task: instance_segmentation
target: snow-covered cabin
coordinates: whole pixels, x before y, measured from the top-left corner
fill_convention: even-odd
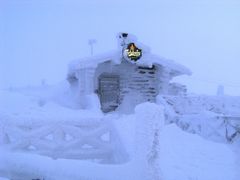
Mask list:
[[[92,56],[87,58],[76,60],[70,63],[67,77],[72,89],[76,92],[77,96],[81,102],[83,107],[87,107],[87,97],[92,94],[97,95],[103,112],[108,112],[113,111],[122,105],[135,105],[146,101],[155,102],[157,94],[174,95],[182,94],[186,93],[186,87],[183,85],[170,82],[174,77],[185,74],[190,75],[191,71],[182,65],[178,64],[171,60],[166,59],[153,54],[148,47],[137,41],[135,36],[124,33],[120,33],[117,37],[118,41],[118,50],[97,56]]]

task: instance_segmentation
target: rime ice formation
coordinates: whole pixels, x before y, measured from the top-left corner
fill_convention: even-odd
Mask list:
[[[177,75],[192,74],[187,68],[174,62],[151,54],[150,48],[138,42],[136,36],[118,33],[118,50],[110,53],[74,61],[69,66],[68,81],[55,86],[50,86],[43,83],[41,87],[12,88],[7,90],[0,90],[0,179],[7,180],[60,180],[154,180],[240,180],[240,150],[240,98],[227,96],[223,92],[223,88],[219,88],[218,96],[188,95],[186,86],[172,82]]]
[[[88,101],[86,96],[96,93],[100,99],[101,109],[105,112],[113,111],[123,104],[131,97],[132,107],[140,103],[148,101],[151,102],[155,102],[157,94],[162,94],[177,95],[186,93],[186,86],[170,82],[174,77],[185,74],[190,75],[191,71],[182,65],[178,64],[173,61],[158,56],[151,53],[150,48],[137,41],[136,37],[122,33],[118,37],[118,50],[112,52],[97,56],[76,60],[69,64],[68,80],[72,88],[82,103],[82,108],[86,108],[88,106],[86,101]],[[143,53],[139,57],[132,61],[126,58],[124,55],[125,50],[132,52],[131,57],[133,57],[137,51],[141,51]]]

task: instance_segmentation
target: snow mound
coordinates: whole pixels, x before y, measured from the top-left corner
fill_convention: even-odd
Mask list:
[[[15,124],[13,125],[36,124],[42,123],[63,122],[73,122],[77,121],[82,118],[87,119],[93,119],[98,118],[103,116],[102,112],[100,112],[100,109],[96,109],[82,110],[76,109],[74,105],[69,105],[74,103],[72,99],[65,94],[60,93],[60,91],[57,95],[55,91],[46,93],[45,90],[43,91],[36,88],[35,90],[29,89],[20,89],[13,91],[0,91],[0,100],[1,98],[0,107],[0,124],[8,125]],[[66,97],[64,100],[62,96]]]
[[[160,162],[164,180],[185,180],[190,179],[195,180],[211,180],[215,179],[222,180],[233,180],[237,179],[236,174],[237,173],[236,156],[233,152],[228,145],[212,142],[202,138],[200,136],[187,133],[183,131],[175,125],[173,124],[165,127],[160,137],[160,157],[161,161]]]

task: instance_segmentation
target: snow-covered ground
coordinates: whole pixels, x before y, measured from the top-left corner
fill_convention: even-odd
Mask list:
[[[91,110],[78,110],[74,97],[70,96],[67,90],[59,92],[57,88],[48,87],[36,88],[27,88],[4,90],[0,91],[0,155],[0,177],[5,179],[20,179],[25,180],[37,178],[48,180],[62,179],[65,180],[93,179],[112,180],[152,179],[171,180],[236,180],[240,179],[240,143],[236,141],[232,144],[211,141],[196,134],[192,134],[184,131],[174,124],[162,125],[163,119],[164,121],[162,106],[154,104],[146,103],[137,106],[134,114],[126,114],[114,113],[106,115],[103,114],[95,108]],[[115,148],[112,148],[114,152],[122,152],[121,155],[125,157],[125,161],[116,163],[110,161],[103,163],[94,159],[77,159],[59,158],[41,155],[37,153],[15,149],[8,148],[4,140],[4,134],[18,133],[8,130],[15,127],[22,128],[29,126],[36,128],[43,125],[46,126],[54,124],[65,124],[73,125],[79,121],[83,121],[84,118],[86,120],[85,124],[93,122],[98,119],[112,122],[110,128],[113,128],[119,140],[113,139]]]
[[[159,165],[158,169],[164,179],[169,180],[173,180],[177,179],[182,180],[190,179],[197,180],[210,180],[214,179],[223,180],[235,180],[239,179],[236,173],[240,170],[236,163],[236,155],[228,145],[215,143],[203,139],[197,135],[193,135],[183,132],[177,127],[174,125],[168,125],[162,131],[160,139],[160,144]],[[137,164],[132,163],[134,162],[118,165],[104,165],[78,160],[70,160],[62,159],[54,160],[48,157],[23,153],[17,153],[1,151],[0,160],[1,175],[8,177],[17,176],[21,176],[21,172],[23,177],[45,177],[45,179],[81,179],[79,178],[88,179],[134,179],[131,177],[136,177],[139,172],[136,168]]]

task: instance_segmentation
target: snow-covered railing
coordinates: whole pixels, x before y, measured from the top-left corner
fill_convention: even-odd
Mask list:
[[[228,115],[238,114],[240,117],[240,97],[222,96],[211,96],[203,95],[201,96],[164,96],[165,101],[166,100],[168,104],[172,106],[175,111],[176,112],[180,114],[196,114],[200,112],[201,111],[205,111],[205,110],[217,113]]]
[[[217,118],[223,120],[226,128],[226,135],[225,133],[226,139],[230,142],[231,142],[238,136],[240,136],[240,115],[239,117],[235,116],[217,116]]]
[[[199,114],[183,115],[179,115],[176,119],[175,123],[184,130],[195,134],[196,133],[208,139],[214,140],[215,141],[219,141],[232,142],[240,138],[240,117],[228,116],[220,115],[206,111],[204,112],[199,112]]]
[[[180,127],[184,130],[192,133],[196,133],[206,138],[218,141],[226,141],[231,142],[237,139],[237,137],[240,137],[240,98],[236,97],[222,96],[164,96],[158,98],[158,103],[164,105],[166,118],[168,123],[174,122]]]
[[[136,106],[135,115],[123,116],[118,119],[112,119],[119,117],[113,116],[106,116],[102,119],[85,121],[55,123],[27,126],[19,125],[15,127],[13,125],[4,127],[0,132],[0,176],[15,180],[20,179],[39,179],[56,180],[54,179],[69,180],[89,179],[96,180],[125,180],[142,179],[146,180],[161,179],[159,166],[160,156],[160,138],[164,123],[164,115],[162,107],[152,103],[146,103]],[[48,156],[56,158],[62,157],[67,158],[93,158],[98,157],[102,160],[113,160],[111,163],[121,162],[127,158],[126,154],[115,129],[110,121],[123,120],[126,118],[130,120],[130,131],[132,136],[123,136],[124,142],[128,139],[132,139],[134,143],[129,144],[128,151],[131,157],[127,163],[121,164],[116,164],[113,166],[105,164],[103,165],[90,162],[67,160],[58,159],[54,161],[50,158],[27,153],[25,152],[34,152],[47,155],[43,153],[46,152]],[[82,146],[87,144],[97,148],[103,152],[99,153],[93,150],[89,152],[96,152],[92,154],[88,153],[91,148]],[[121,135],[125,134],[127,130],[123,127],[119,126],[117,130],[121,130]],[[10,151],[4,149],[8,148],[17,151],[17,153]],[[132,122],[136,122],[135,126],[131,126]],[[24,153],[18,153],[18,151],[24,151]]]
[[[44,124],[33,125],[15,126],[5,126],[0,128],[0,147],[12,151],[34,153],[49,156],[53,158],[78,159],[97,159],[103,162],[107,163],[109,162],[114,163],[118,163],[124,161],[119,153],[123,153],[118,148],[120,142],[117,133],[111,124],[109,120],[99,119],[93,120],[89,120],[84,119],[82,122],[81,119],[79,121],[71,122],[64,122]]]

